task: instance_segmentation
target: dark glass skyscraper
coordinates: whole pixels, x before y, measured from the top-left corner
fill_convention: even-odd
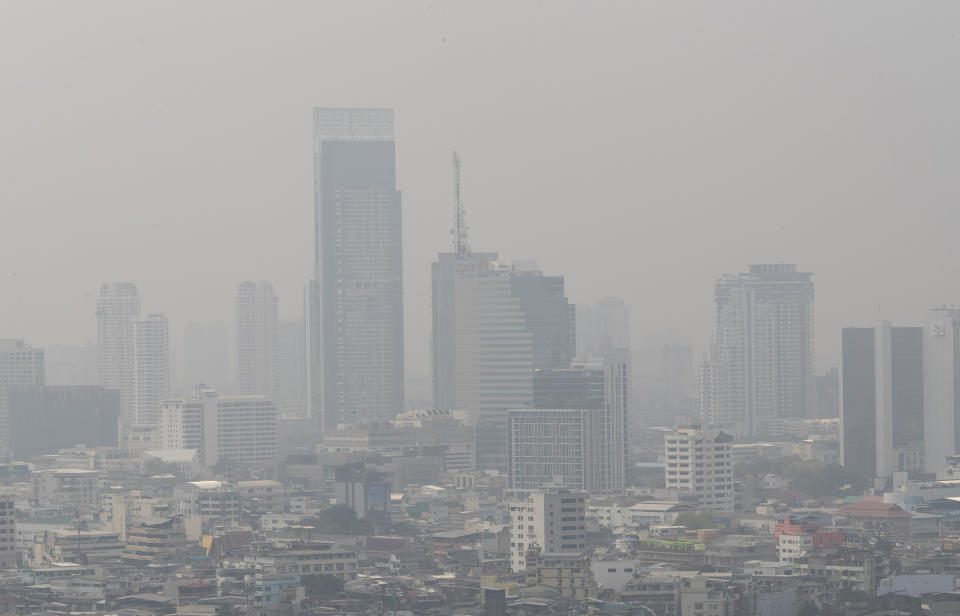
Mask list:
[[[403,328],[401,234],[401,197],[395,183],[395,147],[392,110],[317,108],[314,114],[315,215],[315,281],[309,292],[310,376],[311,402],[315,414],[320,403],[321,429],[335,428],[338,423],[388,420],[404,409]]]
[[[842,421],[841,456],[844,465],[868,477],[886,477],[895,471],[921,470],[923,464],[924,416],[923,372],[923,329],[918,327],[894,327],[884,320],[875,327],[844,328],[842,334]]]

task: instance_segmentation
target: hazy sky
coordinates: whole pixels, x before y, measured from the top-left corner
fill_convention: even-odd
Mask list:
[[[604,295],[623,295],[632,306],[635,344],[652,332],[675,328],[703,348],[711,329],[713,279],[753,262],[796,262],[816,279],[818,371],[838,362],[840,326],[884,318],[911,324],[936,304],[960,302],[958,244],[960,2],[447,2],[3,2],[0,14],[0,337],[22,337],[36,345],[79,344],[95,336],[95,297],[102,282],[126,279],[139,285],[145,311],[168,313],[176,348],[187,322],[232,322],[232,298],[239,280],[270,279],[280,295],[282,317],[301,313],[301,285],[312,272],[312,108],[316,106],[392,106],[396,111],[399,188],[403,191],[407,373],[415,377],[429,374],[430,261],[451,244],[451,147],[462,152],[464,197],[473,247],[511,258],[536,258],[544,272],[565,274],[570,300],[589,303]]]

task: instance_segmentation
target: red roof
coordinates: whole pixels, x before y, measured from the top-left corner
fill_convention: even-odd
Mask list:
[[[860,501],[848,504],[838,509],[837,514],[841,516],[852,517],[883,518],[908,518],[912,517],[910,513],[904,510],[897,505],[892,503],[884,503],[882,497],[877,496],[865,496]]]

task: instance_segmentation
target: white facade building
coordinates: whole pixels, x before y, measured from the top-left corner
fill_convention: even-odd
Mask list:
[[[276,412],[271,401],[265,397],[253,395],[219,396],[214,390],[199,386],[192,397],[168,400],[161,402],[160,449],[195,449],[200,451],[203,464],[210,468],[225,459],[235,464],[252,465],[265,464],[277,455],[277,423]]]
[[[278,318],[278,300],[271,284],[267,281],[245,281],[239,285],[235,301],[236,323],[236,375],[239,394],[260,394],[272,399],[276,388],[277,375],[276,368]]]
[[[715,282],[716,314],[714,332],[708,359],[709,367],[703,371],[701,411],[703,425],[739,436],[763,436],[769,421],[778,418],[803,418],[808,404],[807,393],[813,374],[813,284],[810,273],[799,272],[794,264],[750,265],[748,273],[724,276]]]
[[[102,285],[97,303],[97,360],[99,384],[107,389],[119,390],[120,394],[121,416],[133,423],[135,419],[134,349],[134,320],[140,317],[141,303],[140,296],[136,286],[128,282],[115,282]]]
[[[525,571],[527,551],[535,546],[540,548],[540,553],[551,553],[582,554],[585,550],[586,499],[584,493],[567,491],[558,491],[546,492],[532,492],[526,498],[510,501],[510,565],[513,572]]]
[[[8,442],[8,431],[9,405],[8,392],[11,387],[26,386],[30,387],[43,386],[45,382],[45,359],[44,350],[31,347],[19,339],[0,339],[0,449],[7,450]]]
[[[154,425],[160,420],[159,402],[169,396],[170,377],[169,372],[170,367],[168,337],[168,320],[163,314],[150,314],[133,320],[133,350],[134,410],[133,423],[139,425]]]
[[[944,478],[948,457],[960,453],[958,446],[960,439],[960,361],[960,309],[942,308],[931,312],[927,319],[923,334],[923,399],[924,451],[925,471],[935,473],[938,478]]]
[[[666,489],[673,489],[693,495],[701,509],[720,512],[732,512],[734,508],[734,495],[732,449],[732,437],[725,434],[690,428],[681,428],[665,435]]]

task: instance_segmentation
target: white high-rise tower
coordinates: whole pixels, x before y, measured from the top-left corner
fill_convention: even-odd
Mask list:
[[[722,276],[715,284],[716,317],[714,335],[708,360],[710,364],[704,384],[701,411],[704,425],[741,436],[764,435],[769,420],[782,417],[804,418],[807,402],[806,392],[813,373],[813,284],[810,273],[799,272],[794,264],[750,265],[748,273]]]
[[[135,420],[134,355],[133,333],[134,320],[140,316],[140,295],[135,285],[128,282],[115,282],[102,285],[97,303],[97,354],[99,383],[105,388],[120,391],[121,416],[131,421]]]
[[[278,300],[271,283],[264,281],[245,281],[239,285],[236,298],[236,333],[237,337],[236,350],[236,376],[239,393],[265,395],[271,400],[277,390],[277,372],[276,368],[278,317]]]
[[[140,425],[152,425],[158,423],[160,416],[160,401],[169,396],[169,354],[167,318],[161,314],[150,314],[133,320],[133,349],[134,409],[133,423]]]

